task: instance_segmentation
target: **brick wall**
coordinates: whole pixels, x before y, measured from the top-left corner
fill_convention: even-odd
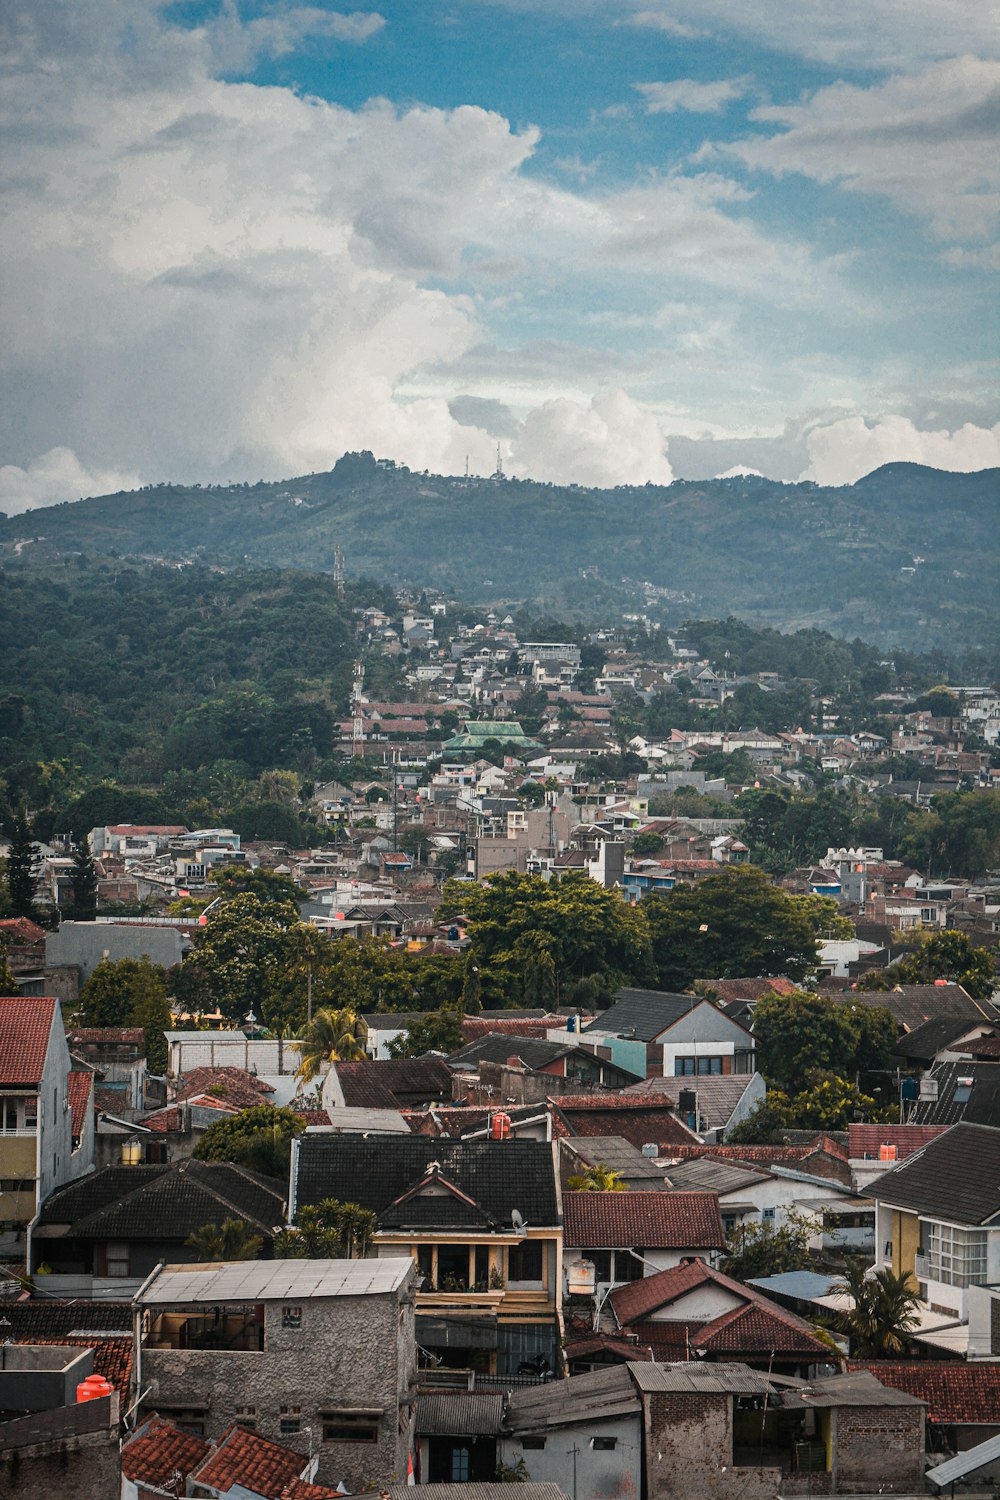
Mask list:
[[[889,1477],[897,1489],[920,1488],[923,1471],[924,1434],[924,1413],[922,1407],[841,1407],[836,1410],[834,1430],[835,1479],[837,1492],[845,1494],[876,1491]]]
[[[644,1396],[644,1411],[648,1500],[734,1500],[773,1500],[780,1492],[780,1471],[772,1468],[734,1468],[731,1399],[727,1394],[667,1393]]]

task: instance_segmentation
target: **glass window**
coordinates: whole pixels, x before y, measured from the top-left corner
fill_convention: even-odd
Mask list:
[[[967,1230],[947,1225],[930,1223],[924,1225],[924,1242],[922,1249],[928,1260],[928,1279],[959,1287],[985,1282],[987,1277],[987,1231]]]
[[[302,1310],[301,1306],[282,1306],[281,1325],[283,1329],[300,1329],[302,1320]]]
[[[521,1438],[521,1445],[523,1450],[544,1450],[546,1441],[545,1436],[530,1436],[526,1435]]]
[[[469,1481],[470,1465],[470,1450],[465,1447],[452,1449],[451,1472],[451,1482],[465,1482]]]
[[[374,1444],[378,1439],[378,1426],[376,1417],[363,1414],[338,1412],[328,1412],[323,1414],[323,1442],[344,1442]]]
[[[592,1448],[596,1451],[613,1451],[616,1447],[616,1438],[613,1436],[594,1436],[591,1440]]]
[[[528,1282],[541,1284],[543,1277],[543,1247],[541,1241],[524,1241],[521,1245],[512,1247],[508,1253],[508,1280],[511,1284]]]
[[[128,1278],[130,1272],[129,1245],[122,1243],[108,1243],[106,1251],[106,1273],[108,1277]]]
[[[616,1251],[614,1255],[615,1267],[615,1280],[619,1282],[628,1282],[640,1280],[645,1272],[642,1263],[629,1249],[621,1249]]]

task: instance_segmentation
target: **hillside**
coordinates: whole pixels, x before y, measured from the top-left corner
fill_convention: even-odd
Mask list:
[[[789,628],[809,624],[915,650],[994,639],[998,625],[997,565],[1000,560],[1000,470],[958,475],[901,463],[885,466],[850,487],[831,489],[752,478],[593,490],[523,481],[469,480],[417,474],[358,453],[342,458],[332,471],[274,483],[209,489],[168,485],[55,506],[0,522],[0,559],[6,569],[81,552],[235,566],[329,570],[335,543],[345,549],[348,576],[371,575],[391,584],[431,585],[472,600],[519,599],[582,615],[604,613],[611,597],[642,597],[644,582],[670,592],[655,603],[663,619],[728,612]]]

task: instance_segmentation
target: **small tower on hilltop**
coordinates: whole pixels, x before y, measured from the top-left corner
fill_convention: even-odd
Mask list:
[[[491,477],[494,482],[503,482],[506,478],[503,468],[500,444],[498,440],[497,447],[497,458],[496,469]]]
[[[345,565],[344,554],[339,544],[335,544],[333,559],[333,579],[337,597],[339,601],[343,602],[345,598]]]

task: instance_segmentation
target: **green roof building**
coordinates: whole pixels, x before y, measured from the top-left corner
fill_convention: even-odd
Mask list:
[[[464,722],[463,731],[455,735],[442,746],[442,754],[447,756],[482,755],[487,739],[497,740],[520,758],[526,758],[545,752],[544,744],[527,736],[518,721],[469,720]]]

